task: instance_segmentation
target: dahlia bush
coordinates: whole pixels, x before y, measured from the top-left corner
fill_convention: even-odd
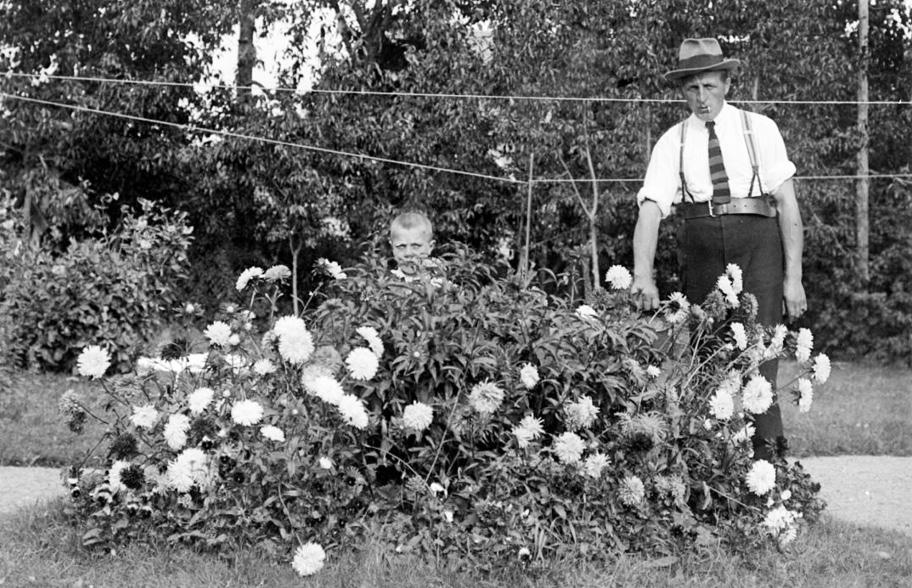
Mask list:
[[[625,269],[615,265],[607,279],[614,287],[586,301],[564,299],[461,251],[447,261],[447,279],[403,281],[375,262],[333,273],[302,316],[280,316],[278,301],[287,272],[254,268],[241,273],[236,286],[249,308],[230,308],[214,316],[207,331],[208,349],[178,357],[143,359],[137,373],[105,379],[104,348],[88,346],[78,364],[82,375],[98,380],[105,393],[101,407],[70,397],[66,409],[71,419],[100,418],[110,426],[100,453],[70,468],[74,512],[86,527],[84,543],[101,545],[149,535],[221,549],[255,545],[284,559],[302,574],[316,573],[336,547],[355,540],[368,526],[383,529],[391,550],[448,553],[473,566],[535,561],[571,553],[603,558],[632,549],[665,554],[718,542],[739,546],[768,539],[784,545],[800,536],[800,525],[814,521],[823,506],[815,485],[796,462],[752,459],[752,418],[776,398],[810,409],[813,387],[829,377],[829,359],[813,352],[811,336],[756,324],[756,301],[741,289],[739,268],[731,266],[704,305],[694,305],[676,293],[653,316],[640,316],[629,303]],[[797,354],[801,368],[795,381],[779,386],[763,380],[756,369],[763,361]]]

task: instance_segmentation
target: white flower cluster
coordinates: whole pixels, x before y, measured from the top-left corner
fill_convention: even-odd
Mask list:
[[[728,264],[726,268],[726,275],[730,280],[735,293],[741,293],[743,289],[743,276],[741,268],[736,264]]]
[[[416,432],[421,432],[427,429],[431,424],[433,420],[433,411],[432,407],[419,401],[415,401],[403,409],[402,420],[404,427]]]
[[[77,372],[82,376],[94,378],[101,378],[110,366],[111,364],[110,354],[104,349],[96,345],[89,345],[83,349],[77,359]]]
[[[169,419],[164,428],[163,432],[166,442],[171,449],[176,450],[183,448],[187,441],[187,433],[190,427],[190,419],[186,415],[178,413],[170,415]]]
[[[139,357],[136,362],[136,370],[138,374],[143,375],[153,372],[164,372],[179,375],[184,372],[188,372],[192,374],[198,374],[204,370],[208,355],[205,353],[194,353],[178,358],[166,360],[159,358]]]
[[[769,492],[775,487],[776,477],[775,469],[773,465],[767,461],[761,459],[754,462],[745,479],[747,485],[750,491],[759,496],[763,496]]]
[[[627,506],[631,507],[635,507],[642,503],[645,496],[645,487],[641,479],[637,476],[627,476],[622,480],[618,490],[618,496],[620,501]]]
[[[582,319],[593,319],[598,318],[598,313],[592,306],[585,304],[578,306],[575,312],[578,317]]]
[[[710,412],[717,420],[726,420],[730,419],[734,411],[734,403],[732,395],[724,387],[719,387],[710,400]]]
[[[324,402],[334,406],[340,411],[343,421],[359,429],[363,429],[367,427],[369,419],[366,409],[362,401],[353,395],[346,394],[341,385],[331,375],[319,372],[307,372],[302,375],[302,383],[307,392],[319,398]]]
[[[194,484],[202,488],[207,487],[211,479],[208,458],[203,450],[196,448],[188,448],[183,451],[173,460],[168,465],[166,476],[168,486],[182,493],[189,491]]]
[[[813,347],[813,336],[811,331],[806,328],[800,328],[796,338],[796,359],[800,362],[809,361]]]
[[[528,415],[522,418],[520,423],[512,429],[512,433],[516,437],[518,446],[522,448],[528,447],[529,443],[543,435],[544,431],[542,421],[532,415]]]
[[[769,344],[764,351],[764,359],[777,358],[783,349],[785,338],[788,333],[788,329],[783,324],[778,324],[774,327],[774,331]]]
[[[232,406],[231,411],[232,421],[241,426],[251,426],[255,425],[263,418],[264,412],[262,405],[252,400],[246,399],[235,402]]]
[[[778,540],[781,547],[792,542],[795,538],[797,534],[797,520],[801,517],[800,513],[787,509],[783,505],[779,505],[768,512],[761,524],[765,527],[767,533]]]
[[[718,277],[717,284],[717,288],[721,291],[729,305],[734,308],[738,307],[740,303],[735,290],[729,277],[725,275]]]
[[[202,414],[212,401],[214,397],[214,391],[210,388],[206,387],[202,387],[195,390],[188,395],[188,404],[191,414],[196,415]]]
[[[355,330],[357,334],[364,338],[372,352],[375,354],[378,359],[381,358],[384,352],[384,346],[379,334],[375,328],[370,326],[363,326]]]
[[[591,397],[583,395],[580,399],[567,405],[565,408],[567,426],[573,430],[577,430],[590,427],[594,422],[599,412],[599,408],[594,405]]]
[[[307,576],[315,574],[323,568],[326,556],[324,549],[317,543],[309,542],[298,547],[295,553],[292,564],[293,569],[301,576]]]
[[[371,349],[364,347],[358,347],[351,350],[345,359],[345,363],[349,371],[350,376],[355,380],[366,381],[372,379],[376,374],[379,367],[378,356]]]
[[[269,358],[263,358],[256,361],[253,365],[252,369],[254,373],[260,376],[265,376],[273,373],[277,371],[277,367],[275,365]]]
[[[230,346],[232,334],[230,326],[226,323],[222,321],[214,321],[205,329],[203,333],[206,338],[209,339],[211,345],[215,345],[221,347],[226,347]]]
[[[525,363],[520,370],[519,378],[521,383],[527,390],[531,390],[537,385],[540,380],[540,376],[537,367],[529,363]]]
[[[305,363],[310,357],[314,351],[313,339],[302,318],[291,316],[284,316],[276,320],[272,330],[278,341],[278,348],[280,356],[290,363],[297,365]]]
[[[742,392],[742,405],[745,411],[755,414],[762,414],[772,405],[773,397],[772,384],[761,375],[755,374],[745,385]]]
[[[469,396],[469,402],[475,410],[484,415],[489,415],[494,413],[500,406],[504,398],[504,391],[491,381],[484,381],[474,385]]]
[[[121,473],[126,469],[130,467],[130,462],[122,460],[116,460],[111,466],[109,470],[107,482],[108,482],[108,487],[111,494],[115,494],[119,491],[124,488],[121,478]]]
[[[134,407],[130,420],[135,427],[150,430],[155,426],[159,418],[159,414],[153,405],[148,404],[138,407]]]
[[[613,289],[624,290],[630,288],[632,281],[632,275],[626,268],[620,265],[614,265],[610,267],[606,273],[605,279],[610,283]]]
[[[316,262],[316,266],[334,279],[340,280],[347,278],[347,276],[338,263],[334,261],[330,261],[325,258],[319,258]]]
[[[236,290],[239,292],[243,291],[251,280],[263,276],[264,272],[260,267],[253,266],[243,271],[238,278],[236,284]]]
[[[597,479],[601,477],[602,473],[610,464],[610,459],[604,454],[596,452],[587,456],[583,462],[583,471],[589,478]]]
[[[739,307],[740,303],[738,296],[742,291],[743,287],[742,270],[737,264],[729,264],[726,269],[726,273],[718,278],[717,283],[717,287],[725,297],[729,305],[733,308]]]
[[[266,425],[260,428],[260,432],[263,437],[269,440],[280,443],[285,441],[285,435],[283,430],[273,425]]]
[[[675,292],[670,295],[666,305],[665,316],[666,320],[672,324],[678,324],[684,321],[690,313],[690,303],[684,295],[680,292]]]
[[[828,380],[831,372],[831,364],[827,355],[821,353],[816,356],[813,367],[814,378],[818,383],[823,384]]]
[[[799,393],[798,406],[800,412],[805,413],[809,411],[813,400],[813,388],[811,382],[805,378],[799,378],[797,382],[797,388]]]
[[[553,446],[553,450],[559,461],[567,465],[574,465],[579,463],[582,457],[583,452],[585,449],[585,443],[580,436],[572,432],[565,432],[555,439]]]
[[[733,322],[730,326],[735,345],[739,350],[743,350],[747,348],[748,340],[745,326],[739,322]]]
[[[291,277],[291,271],[287,266],[279,264],[271,267],[264,272],[263,279],[272,282],[283,280]]]

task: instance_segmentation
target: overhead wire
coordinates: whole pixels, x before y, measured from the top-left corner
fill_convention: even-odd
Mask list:
[[[52,74],[44,74],[8,71],[0,71],[0,77],[24,77],[34,79],[63,80],[109,84],[195,88],[201,85],[206,87],[237,91],[267,90],[271,92],[288,92],[303,95],[310,93],[317,94],[395,97],[516,101],[578,102],[635,103],[661,103],[665,104],[682,103],[684,100],[671,98],[615,97],[590,96],[586,97],[568,96],[503,95],[466,93],[405,92],[369,90],[333,89],[315,88],[304,91],[294,88],[282,87],[268,88],[260,84],[248,86],[241,86],[229,84],[208,84],[204,82],[179,82],[159,80],[145,80]],[[731,103],[748,104],[832,105],[872,105],[883,106],[912,105],[912,100],[906,101],[868,100],[870,101],[777,99],[749,100],[732,98]]]
[[[70,104],[0,92],[0,98],[106,116],[150,124],[175,128],[188,132],[222,136],[327,154],[436,172],[458,175],[511,184],[555,184],[585,182],[608,183],[641,183],[643,178],[542,178],[518,179],[513,176],[498,176],[476,172],[401,160],[298,143],[221,129],[215,129],[191,124],[179,123],[124,113],[116,112],[74,104]],[[905,174],[821,175],[793,176],[797,180],[886,179],[912,178],[912,173]]]

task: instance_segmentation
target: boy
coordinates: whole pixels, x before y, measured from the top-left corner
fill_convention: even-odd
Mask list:
[[[438,277],[442,272],[442,266],[439,260],[430,257],[434,247],[433,228],[431,222],[425,214],[418,212],[408,212],[397,215],[390,223],[390,243],[393,255],[399,267],[391,272],[398,277],[407,281],[413,281],[429,277]]]

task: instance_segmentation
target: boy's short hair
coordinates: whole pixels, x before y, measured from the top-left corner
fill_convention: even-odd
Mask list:
[[[433,237],[433,226],[429,218],[423,212],[403,212],[393,218],[390,224],[390,234],[397,228],[405,229],[420,228],[426,231],[428,238]]]

